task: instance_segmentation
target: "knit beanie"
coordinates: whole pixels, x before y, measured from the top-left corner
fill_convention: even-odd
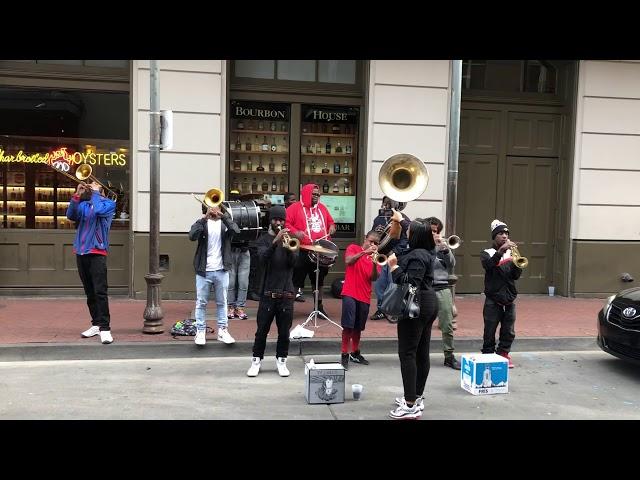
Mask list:
[[[272,206],[269,210],[269,220],[278,219],[285,220],[286,218],[286,211],[284,207],[285,206],[278,205],[274,205],[276,206]]]
[[[502,232],[506,232],[509,233],[509,229],[505,223],[497,219],[496,219],[491,222],[491,228],[490,226],[492,239],[495,239],[496,235]]]

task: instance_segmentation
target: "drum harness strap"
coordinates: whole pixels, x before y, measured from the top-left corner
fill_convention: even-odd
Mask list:
[[[318,207],[318,204],[314,205],[316,206],[310,207],[310,210],[309,215],[312,215],[312,210],[316,210],[317,214],[320,218],[322,223],[322,227],[325,234],[327,233],[324,218]],[[311,242],[314,243],[314,242],[311,235],[309,224],[309,216],[307,215],[306,208],[303,203],[303,212],[305,216],[307,233]]]

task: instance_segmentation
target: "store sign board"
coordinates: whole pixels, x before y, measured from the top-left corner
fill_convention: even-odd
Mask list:
[[[358,112],[353,108],[347,108],[313,107],[308,107],[303,114],[303,122],[321,122],[356,124]]]
[[[288,121],[289,117],[289,110],[287,105],[266,103],[248,103],[235,101],[231,103],[231,109],[230,116],[233,118],[239,118],[258,119],[278,121]]]
[[[113,167],[124,167],[127,163],[126,154],[113,152],[105,153],[96,153],[91,151],[85,152],[75,152],[71,153],[67,151],[67,147],[63,147],[46,153],[38,153],[28,154],[21,150],[15,154],[6,154],[5,150],[0,147],[0,163],[40,163],[50,165],[58,169],[62,169],[61,164],[76,165],[83,163],[93,165]]]

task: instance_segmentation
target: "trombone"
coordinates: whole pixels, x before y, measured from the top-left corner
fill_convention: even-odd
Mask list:
[[[193,192],[192,196],[198,201],[208,208],[218,207],[223,211],[221,212],[226,212],[226,209],[222,203],[224,200],[224,194],[221,190],[216,188],[212,188],[206,192],[203,199],[198,198]]]
[[[94,182],[100,185],[103,190],[103,195],[107,198],[117,203],[118,196],[116,192],[99,181],[96,177],[92,175],[92,167],[88,164],[82,164],[77,167],[74,176],[50,165],[49,166],[59,173],[64,175],[73,180],[79,183],[90,183]]]

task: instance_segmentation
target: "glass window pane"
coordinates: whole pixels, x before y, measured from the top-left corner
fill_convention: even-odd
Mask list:
[[[319,60],[319,82],[351,84],[355,84],[356,68],[356,60]]]
[[[237,60],[235,63],[235,76],[239,77],[274,79],[275,61],[273,60]]]
[[[83,62],[82,60],[37,60],[38,65],[39,64],[50,64],[69,65],[73,65],[82,66]]]
[[[546,93],[556,93],[556,68],[548,62],[543,60],[535,61],[525,61],[526,67],[526,78],[525,91],[529,92]]]
[[[110,68],[128,68],[128,60],[85,60],[84,62],[85,66],[105,67]]]
[[[278,79],[283,80],[311,81],[315,81],[315,67],[316,63],[315,60],[278,60]]]

